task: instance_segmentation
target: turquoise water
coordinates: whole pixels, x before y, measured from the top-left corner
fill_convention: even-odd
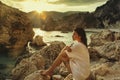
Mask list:
[[[35,28],[33,29],[35,33],[35,36],[38,35],[44,36],[43,37],[44,42],[59,41],[63,41],[66,45],[70,45],[72,43],[72,39],[71,35],[72,37],[72,32],[64,33],[59,32],[61,31],[46,31],[40,30],[39,28]],[[0,72],[3,73],[7,74],[11,71],[14,66],[15,62],[15,60],[11,59],[12,58],[0,56],[0,67],[4,67],[2,68],[0,68]],[[90,32],[86,32],[87,34],[88,44],[90,41],[90,39],[89,38],[92,33]],[[57,35],[61,36],[63,37],[54,37]]]

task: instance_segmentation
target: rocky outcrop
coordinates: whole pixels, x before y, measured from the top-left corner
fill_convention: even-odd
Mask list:
[[[63,42],[55,41],[53,42],[51,42],[49,46],[47,46],[40,50],[40,54],[45,58],[45,63],[46,61],[45,66],[47,68],[48,68],[56,58],[62,49],[64,48],[65,44]]]
[[[91,63],[91,76],[92,80],[113,80],[118,79],[118,80],[120,79],[119,75],[120,77],[120,48],[119,44],[120,46],[120,40],[119,38],[120,34],[118,37],[119,32],[115,32],[108,30],[107,31],[103,31],[99,33],[94,34],[94,36],[92,36],[92,38],[91,43],[95,44],[93,45],[89,48]],[[112,33],[113,33],[114,33],[113,35]],[[112,35],[111,37],[111,33]],[[117,33],[117,37],[116,35]],[[96,44],[98,45],[95,45]]]
[[[112,80],[117,79],[119,80],[120,72],[120,43],[119,36],[116,37],[116,34],[114,37],[115,40],[110,40],[111,38],[111,36],[107,36],[105,35],[109,35],[113,32],[109,30],[106,30],[99,33],[97,33],[95,37],[99,35],[98,34],[102,33],[101,36],[103,36],[103,37],[99,37],[99,39],[104,39],[105,36],[105,39],[109,41],[105,42],[104,43],[104,44],[99,45],[95,46],[97,45],[90,46],[89,50],[90,54],[91,64],[91,74],[90,76],[91,80]],[[49,80],[49,77],[41,75],[41,71],[44,69],[47,69],[53,62],[58,55],[61,50],[65,45],[63,42],[54,41],[47,44],[47,46],[45,46],[39,50],[37,50],[37,53],[32,54],[31,57],[27,58],[26,58],[21,61],[17,65],[13,70],[12,72],[13,76],[13,80],[15,79],[20,80],[33,80],[31,79],[40,80],[47,80],[47,79]],[[69,73],[66,68],[62,63],[60,66],[56,68],[53,74],[53,80],[60,79],[58,80],[63,80]],[[92,43],[97,44],[97,43],[93,41]],[[118,32],[114,32],[114,33],[118,34]],[[72,77],[71,75],[70,78]],[[20,77],[22,78],[19,78]]]
[[[93,75],[92,80],[119,80],[120,79],[119,75],[120,77],[120,62],[113,62],[115,63],[109,62],[105,62],[107,63],[98,63],[91,67],[92,68],[91,72],[92,70],[92,77]]]
[[[78,12],[80,13],[76,13],[65,16],[63,18],[56,20],[50,17],[48,18],[47,19],[43,27],[41,27],[41,29],[46,30],[55,30],[68,31],[72,31],[74,27],[79,27],[77,26],[85,28],[91,28],[96,27],[99,22],[98,23],[97,19],[93,16],[94,15],[87,12],[81,13],[83,12]]]
[[[24,80],[50,80],[50,77],[41,75],[41,72],[43,71],[39,70],[37,71],[36,71],[33,73],[27,76],[26,76]]]
[[[99,46],[104,44],[108,42],[112,42],[116,40],[120,40],[120,32],[116,32],[109,30],[104,30],[99,33],[93,34],[90,36],[91,41],[89,45],[92,46]]]
[[[80,12],[78,13],[73,14],[66,16],[64,16],[63,19],[60,20],[60,24],[59,24],[57,28],[56,26],[56,30],[68,31],[72,31],[75,27],[88,28],[97,28],[97,27],[99,23],[99,22],[93,14],[88,12]]]
[[[102,46],[96,48],[96,49],[100,56],[105,58],[109,60],[114,60],[115,62],[115,60],[119,61],[120,59],[120,39],[119,41],[109,42],[105,44]]]
[[[25,77],[30,74],[34,72],[35,71],[39,70],[40,69],[44,69],[44,66],[45,62],[43,61],[45,61],[43,57],[41,55],[37,54],[33,54],[31,57],[27,58],[21,60],[19,64],[17,64],[17,65],[12,71],[12,80],[24,80]]]
[[[97,7],[94,13],[95,17],[104,24],[105,28],[119,28],[120,26],[117,24],[120,24],[120,0],[109,0],[106,2],[107,3],[101,6]]]
[[[36,35],[32,42],[29,44],[35,47],[41,47],[46,45],[46,44],[43,40],[43,36],[37,35]]]
[[[12,76],[13,78],[11,79],[16,80],[24,80],[25,77],[25,80],[33,79],[40,80],[38,79],[44,80],[42,79],[47,80],[47,78],[41,75],[41,77],[38,70],[40,70],[47,69],[52,63],[58,55],[59,54],[61,50],[61,49],[66,45],[62,42],[55,41],[50,43],[49,44],[41,49],[36,53],[32,54],[29,58],[29,55],[28,58],[23,58],[19,63],[18,62],[16,66],[12,71]],[[59,67],[57,71],[59,72],[60,68]],[[38,75],[39,73],[39,77]]]
[[[33,36],[34,36],[34,32],[33,32],[31,24],[29,20],[26,15],[26,13],[22,12],[17,9],[10,7],[0,2],[0,54],[2,54],[9,53],[10,55],[15,57],[19,55],[23,52],[28,41],[32,40]]]

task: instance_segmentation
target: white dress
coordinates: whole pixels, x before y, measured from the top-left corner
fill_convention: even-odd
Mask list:
[[[90,67],[89,54],[88,50],[85,45],[84,46],[81,42],[77,42],[77,40],[71,47],[72,51],[70,52],[69,53],[66,49],[66,53],[70,59],[70,61],[69,62],[73,77],[74,80],[84,80],[89,76],[90,72]]]

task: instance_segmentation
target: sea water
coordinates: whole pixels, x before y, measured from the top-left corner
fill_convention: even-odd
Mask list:
[[[70,45],[71,44],[73,40],[72,41],[72,36],[73,32],[72,31],[64,33],[63,33],[60,31],[44,31],[39,29],[41,28],[35,28],[33,29],[35,33],[35,36],[34,37],[37,35],[43,36],[43,41],[45,42],[58,41],[63,41],[66,45]],[[86,32],[87,39],[88,41],[88,45],[90,42],[90,35],[94,32]],[[60,37],[55,37],[58,36]]]

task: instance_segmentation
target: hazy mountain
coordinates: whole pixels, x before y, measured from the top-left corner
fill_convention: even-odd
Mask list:
[[[35,27],[39,27],[44,30],[71,30],[75,27],[77,26],[87,28],[116,28],[120,27],[120,0],[108,0],[104,5],[97,7],[95,11],[91,13],[87,12],[70,11],[68,12],[63,13],[59,12],[52,11],[48,12],[44,12],[40,14],[36,13],[37,12],[32,12],[28,13],[28,16],[31,20],[34,26]]]
[[[49,30],[47,31],[52,30],[64,30],[71,31],[74,27],[78,26],[86,28],[97,27],[97,24],[99,24],[99,22],[94,16],[94,15],[88,12],[87,12],[71,11],[63,13],[61,12],[49,11],[51,12],[45,12],[45,11],[40,14],[38,14],[38,13],[34,11],[35,12],[32,12],[28,13],[28,16],[32,23],[33,23],[33,27],[39,27],[44,30]]]

